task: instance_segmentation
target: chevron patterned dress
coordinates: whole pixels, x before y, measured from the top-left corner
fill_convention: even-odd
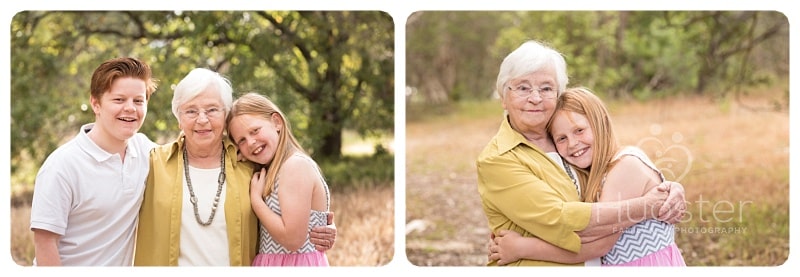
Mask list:
[[[271,237],[266,228],[261,224],[259,224],[259,247],[257,256],[254,259],[252,266],[329,266],[327,258],[324,252],[317,251],[314,246],[310,241],[308,235],[313,227],[322,226],[327,226],[328,211],[330,207],[330,195],[328,187],[318,168],[317,169],[318,173],[326,193],[326,211],[321,211],[311,210],[309,217],[309,225],[307,229],[306,240],[302,247],[296,251],[289,251]],[[269,208],[279,215],[281,215],[281,211],[278,196],[279,182],[276,182],[273,190],[265,201]],[[310,160],[311,158],[303,155],[299,155]]]
[[[614,246],[601,260],[603,266],[686,266],[681,253],[674,241],[675,230],[674,225],[653,219],[649,219],[638,223],[624,230]],[[660,175],[662,181],[665,179],[663,175],[644,153],[640,149],[633,147],[626,147],[617,154],[617,159],[625,155],[630,155],[636,157]]]

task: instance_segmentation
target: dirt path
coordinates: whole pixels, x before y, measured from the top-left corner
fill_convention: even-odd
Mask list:
[[[479,152],[495,132],[499,121],[491,119],[474,122],[439,122],[407,125],[406,225],[406,254],[411,263],[420,266],[484,266],[487,261],[487,246],[489,231],[477,191],[477,183],[474,162]]]
[[[407,192],[409,199],[414,194],[414,202],[419,202],[418,207],[429,207],[419,210],[426,210],[426,214],[422,215],[418,214],[408,215],[406,228],[407,236],[406,246],[408,259],[413,264],[420,266],[478,266],[486,264],[486,245],[489,233],[483,213],[480,207],[480,201],[475,190],[476,182],[474,177],[462,178],[443,178],[424,176],[426,177],[408,177],[407,182]]]

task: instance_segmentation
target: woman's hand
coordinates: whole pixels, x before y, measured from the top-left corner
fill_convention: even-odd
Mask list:
[[[505,265],[516,261],[521,258],[522,249],[518,249],[523,245],[520,241],[523,237],[519,233],[509,230],[500,230],[489,243],[489,261],[497,261],[497,265]]]
[[[336,227],[333,221],[333,213],[332,211],[328,213],[327,226],[321,226],[313,227],[310,233],[309,238],[311,243],[315,245],[315,250],[323,252],[331,249],[335,243],[337,231]]]
[[[645,209],[646,209],[645,217],[636,221],[639,221],[645,219],[653,218],[658,219],[661,214],[661,211],[666,208],[668,210],[669,205],[665,205],[667,200],[671,184],[664,182],[646,192],[643,197],[646,205]]]
[[[685,192],[683,186],[679,183],[675,182],[665,181],[657,187],[658,190],[668,192],[668,196],[659,211],[657,219],[672,224],[676,224],[680,222],[686,211],[687,206],[685,198]]]

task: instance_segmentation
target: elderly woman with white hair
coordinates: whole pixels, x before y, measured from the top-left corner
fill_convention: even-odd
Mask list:
[[[590,243],[601,238],[623,230],[645,219],[654,218],[674,223],[680,219],[685,209],[683,187],[678,183],[664,182],[641,197],[615,202],[584,203],[580,201],[580,186],[570,167],[559,155],[546,127],[553,114],[558,95],[565,90],[568,82],[565,60],[560,53],[536,41],[528,41],[507,56],[501,64],[497,80],[496,89],[505,111],[499,130],[477,158],[478,187],[484,211],[493,234],[497,234],[502,230],[511,230],[525,237],[536,237],[556,246],[575,253],[593,264],[599,265],[598,257],[602,256],[613,244],[607,246]],[[565,265],[551,262],[521,259],[507,265],[522,266],[545,265]],[[490,255],[489,265],[499,265]],[[490,252],[495,251],[490,243]]]
[[[249,189],[254,170],[252,163],[238,161],[237,149],[225,133],[225,119],[232,106],[233,94],[230,82],[218,73],[207,69],[199,68],[193,70],[175,86],[172,104],[172,111],[178,121],[181,132],[176,141],[154,148],[150,156],[150,168],[140,215],[134,265],[143,266],[249,266],[256,254],[258,225],[258,220],[251,208]],[[318,246],[324,250],[331,246],[335,236],[335,229],[319,232],[312,232],[312,237],[322,235],[324,241],[331,241],[330,245]]]

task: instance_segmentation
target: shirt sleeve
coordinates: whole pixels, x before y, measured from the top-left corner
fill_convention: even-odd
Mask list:
[[[540,175],[546,174],[547,168],[541,168],[552,164],[524,163],[510,155],[503,155],[494,157],[478,162],[478,169],[479,181],[482,185],[482,200],[498,214],[504,216],[516,225],[533,235],[555,245],[570,251],[578,252],[581,246],[580,238],[575,232],[584,229],[588,224],[591,213],[591,204],[578,201],[567,202],[565,194],[556,187],[563,184],[548,184]],[[494,230],[502,226],[493,223]]]
[[[69,214],[71,207],[72,191],[64,171],[59,166],[53,165],[52,161],[43,165],[37,175],[35,182],[31,211],[30,228],[46,230],[63,236],[66,231]]]

